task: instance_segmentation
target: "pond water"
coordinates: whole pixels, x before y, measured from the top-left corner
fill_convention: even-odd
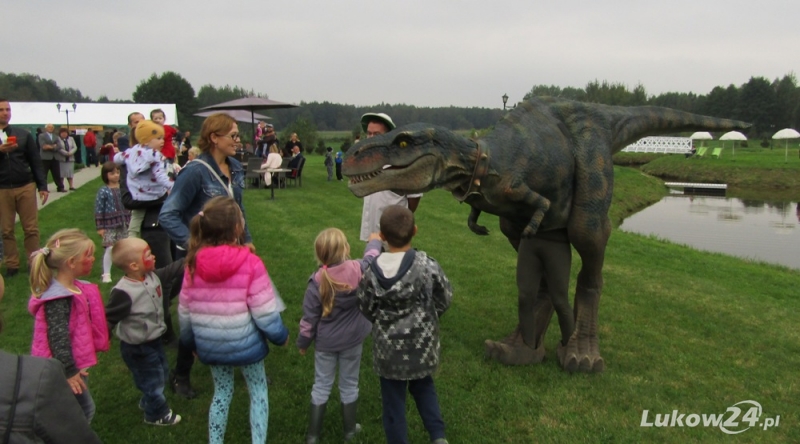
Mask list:
[[[672,194],[665,197],[659,202],[625,219],[620,228],[624,231],[654,236],[701,250],[716,252],[783,265],[800,270],[800,209],[797,202],[781,201],[746,200],[729,197],[713,197]]]

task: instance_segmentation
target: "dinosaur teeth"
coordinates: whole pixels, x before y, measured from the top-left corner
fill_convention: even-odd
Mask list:
[[[352,184],[356,184],[366,180],[372,179],[378,175],[383,171],[379,170],[367,174],[358,176],[354,176],[350,178],[350,183]]]

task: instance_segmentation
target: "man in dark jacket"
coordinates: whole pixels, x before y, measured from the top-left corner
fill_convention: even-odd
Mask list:
[[[6,277],[12,277],[18,273],[20,266],[20,260],[15,235],[15,216],[19,215],[24,234],[24,246],[28,256],[39,248],[38,209],[36,198],[37,188],[42,204],[46,203],[49,195],[39,152],[31,134],[26,130],[10,126],[11,110],[8,99],[0,98],[0,162],[0,226],[2,232],[6,271]]]

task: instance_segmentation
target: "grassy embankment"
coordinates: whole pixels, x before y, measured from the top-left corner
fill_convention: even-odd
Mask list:
[[[709,150],[703,158],[696,157],[688,158],[682,155],[670,155],[643,153],[619,153],[614,156],[614,164],[626,166],[639,166],[643,172],[668,180],[707,183],[725,183],[729,185],[729,194],[743,196],[755,192],[769,191],[771,196],[776,198],[797,199],[800,195],[800,153],[797,142],[789,143],[788,159],[785,154],[783,141],[776,142],[774,149],[764,148],[736,148],[734,153],[729,142],[719,158],[712,158],[711,153],[714,147],[721,146],[721,142],[713,141],[709,143]],[[751,141],[751,146],[757,144]]]
[[[499,231],[496,217],[484,213],[480,221],[492,230],[487,237],[474,236],[466,227],[467,208],[442,191],[427,192],[417,213],[419,232],[414,244],[438,259],[454,285],[454,303],[441,322],[442,364],[435,378],[451,443],[604,442],[800,442],[797,375],[800,335],[796,326],[800,274],[792,270],[694,250],[654,239],[614,230],[608,247],[604,271],[605,285],[600,307],[600,346],[608,367],[604,375],[564,374],[554,360],[558,328],[552,325],[546,338],[547,360],[539,366],[508,367],[483,359],[483,340],[503,338],[516,325],[515,255]],[[288,306],[283,317],[295,340],[306,280],[315,267],[311,245],[316,234],[328,225],[344,228],[356,256],[364,245],[357,238],[362,204],[339,182],[325,182],[321,157],[309,158],[302,188],[279,189],[273,202],[265,190],[248,190],[245,195],[249,223],[259,253]],[[157,428],[145,425],[136,404],[139,398],[113,340],[111,352],[102,355],[100,364],[91,370],[90,385],[99,409],[93,425],[106,443],[194,443],[207,441],[207,412],[213,389],[208,367],[197,364],[192,375],[200,396],[191,402],[168,395],[172,407],[185,418],[177,427]],[[309,394],[313,378],[313,356],[300,357],[293,345],[284,349],[274,346],[265,366],[271,378],[269,443],[301,442],[306,427]],[[642,428],[640,422],[644,408],[654,413],[720,413],[741,400],[755,400],[763,404],[763,418],[781,415],[779,427],[765,431],[755,428],[730,437],[715,427]],[[40,219],[43,239],[62,227],[81,227],[94,237],[92,206],[99,179],[42,210]],[[23,275],[9,280],[2,310],[7,325],[0,342],[6,351],[28,352],[33,322],[26,310],[28,291]],[[660,181],[618,166],[612,216],[616,223],[627,213],[660,198],[664,192]],[[360,420],[364,430],[354,442],[383,443],[379,387],[371,368],[371,340],[366,341],[362,365]],[[248,397],[243,379],[237,374],[237,389],[231,409],[227,437],[229,442],[249,442]],[[335,389],[325,422],[325,443],[341,440],[341,418]],[[408,404],[411,442],[428,442],[412,401]],[[99,282],[101,249],[90,281]],[[575,255],[572,287],[581,262]],[[170,349],[169,358],[174,364],[175,352]],[[106,295],[111,285],[101,285]]]

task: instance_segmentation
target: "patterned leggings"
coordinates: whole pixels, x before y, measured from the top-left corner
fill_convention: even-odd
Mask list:
[[[252,444],[265,444],[267,437],[268,413],[269,413],[267,384],[263,361],[240,367],[246,381],[250,395],[250,414]],[[209,412],[209,444],[223,443],[226,429],[230,403],[232,399],[234,390],[234,366],[210,366],[215,388],[214,394]]]

